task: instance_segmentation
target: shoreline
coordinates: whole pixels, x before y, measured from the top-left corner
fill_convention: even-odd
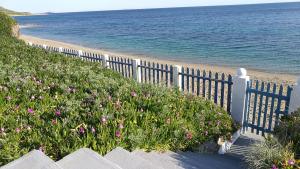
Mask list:
[[[185,62],[171,60],[163,59],[157,59],[157,58],[138,55],[132,55],[121,53],[115,52],[99,49],[95,49],[69,43],[53,40],[40,38],[23,34],[18,37],[26,42],[31,42],[37,44],[44,44],[48,46],[59,47],[67,48],[77,50],[81,50],[85,52],[104,54],[126,58],[146,60],[152,62],[157,62],[161,64],[181,65],[182,66],[192,68],[209,71],[230,74],[233,76],[236,74],[236,68],[232,68],[224,66],[219,66],[204,64],[197,64]],[[253,79],[261,80],[269,82],[273,82],[281,84],[288,84],[293,85],[296,81],[297,77],[296,75],[286,74],[275,74],[251,69],[247,69],[248,75]]]

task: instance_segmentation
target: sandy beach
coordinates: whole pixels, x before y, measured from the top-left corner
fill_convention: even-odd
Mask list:
[[[219,72],[227,74],[235,75],[236,73],[236,69],[238,68],[233,68],[217,66],[212,65],[200,64],[195,64],[180,62],[179,61],[167,60],[158,59],[151,57],[132,55],[114,52],[98,49],[94,49],[81,46],[68,43],[61,42],[52,40],[39,38],[31,36],[25,35],[21,35],[20,38],[21,39],[27,42],[31,42],[35,44],[44,44],[48,46],[68,48],[70,49],[81,50],[87,52],[103,54],[107,54],[112,56],[116,56],[126,58],[140,59],[158,63],[163,64],[180,65],[185,67],[196,68],[194,69],[200,68],[200,70],[205,70],[215,72]],[[255,70],[247,69],[248,73],[248,74],[251,78],[252,79],[256,79],[271,82],[273,82],[285,84],[291,84],[291,85],[295,83],[297,78],[295,75],[283,74],[274,74]]]

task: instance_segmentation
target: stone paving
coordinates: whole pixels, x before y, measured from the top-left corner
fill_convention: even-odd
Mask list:
[[[80,149],[68,155],[62,159],[56,162],[49,158],[42,151],[34,150],[20,158],[0,168],[1,169],[241,169],[246,168],[243,160],[243,154],[247,153],[249,145],[262,140],[261,138],[250,134],[243,134],[236,142],[233,146],[230,152],[224,155],[187,152],[174,152],[168,151],[163,153],[155,152],[146,152],[138,150],[130,152],[119,147],[106,154],[104,157],[89,149],[85,148]]]

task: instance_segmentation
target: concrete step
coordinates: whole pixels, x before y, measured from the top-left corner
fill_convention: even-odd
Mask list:
[[[247,154],[251,149],[251,145],[259,143],[264,141],[264,137],[255,133],[247,132],[243,133],[241,135],[231,147],[229,151],[225,154],[228,155],[236,157],[243,159],[246,153]]]
[[[56,164],[64,169],[122,169],[118,165],[104,158],[97,153],[87,148],[83,148],[76,151],[65,157],[56,163]]]
[[[140,157],[135,155],[124,149],[120,147],[118,147],[116,148],[104,156],[107,159],[120,166],[121,168],[126,169],[162,169],[161,167],[153,165],[152,163]]]
[[[42,152],[38,150],[34,150],[16,160],[0,168],[3,169],[41,169],[46,166],[48,166],[55,163],[54,161],[47,156]]]
[[[140,150],[139,150],[132,152],[137,156],[139,156],[147,160],[152,162],[154,165],[159,166],[160,166],[165,169],[196,169],[197,167],[183,161],[178,160],[169,156],[169,155],[172,152],[169,152],[169,154],[156,152],[153,152],[147,153]]]
[[[226,155],[212,154],[205,153],[185,152],[177,152],[177,154],[179,154],[185,158],[187,162],[191,162],[194,165],[198,167],[198,169],[241,169],[246,168],[242,159],[231,156]],[[182,160],[182,157],[178,156],[172,156],[173,158],[177,158],[178,160]]]

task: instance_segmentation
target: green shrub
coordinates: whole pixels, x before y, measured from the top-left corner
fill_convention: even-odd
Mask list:
[[[250,168],[257,169],[298,169],[299,167],[299,161],[294,160],[294,155],[291,149],[291,145],[283,146],[279,143],[277,139],[269,137],[264,140],[266,141],[251,146],[249,153],[246,154],[245,159]]]
[[[7,15],[1,12],[0,13],[0,36],[11,36],[12,32],[12,28],[16,23],[14,19]]]
[[[85,62],[78,59],[69,58],[57,53],[50,53],[43,50],[27,46],[25,43],[9,36],[3,36],[0,40],[0,160],[0,166],[18,158],[33,149],[40,149],[55,160],[57,160],[82,147],[89,147],[103,155],[119,145],[131,151],[137,148],[149,150],[166,150],[189,149],[211,139],[216,140],[220,137],[228,137],[235,130],[233,121],[227,112],[213,103],[192,95],[184,95],[178,90],[139,84],[132,80],[124,78],[117,73],[99,66],[99,63]]]
[[[297,158],[300,158],[300,108],[299,110],[291,114],[292,115],[284,116],[282,117],[279,125],[276,127],[274,132],[275,136],[279,139],[282,144],[285,145],[289,144],[291,141],[293,144],[293,149],[295,153]]]

